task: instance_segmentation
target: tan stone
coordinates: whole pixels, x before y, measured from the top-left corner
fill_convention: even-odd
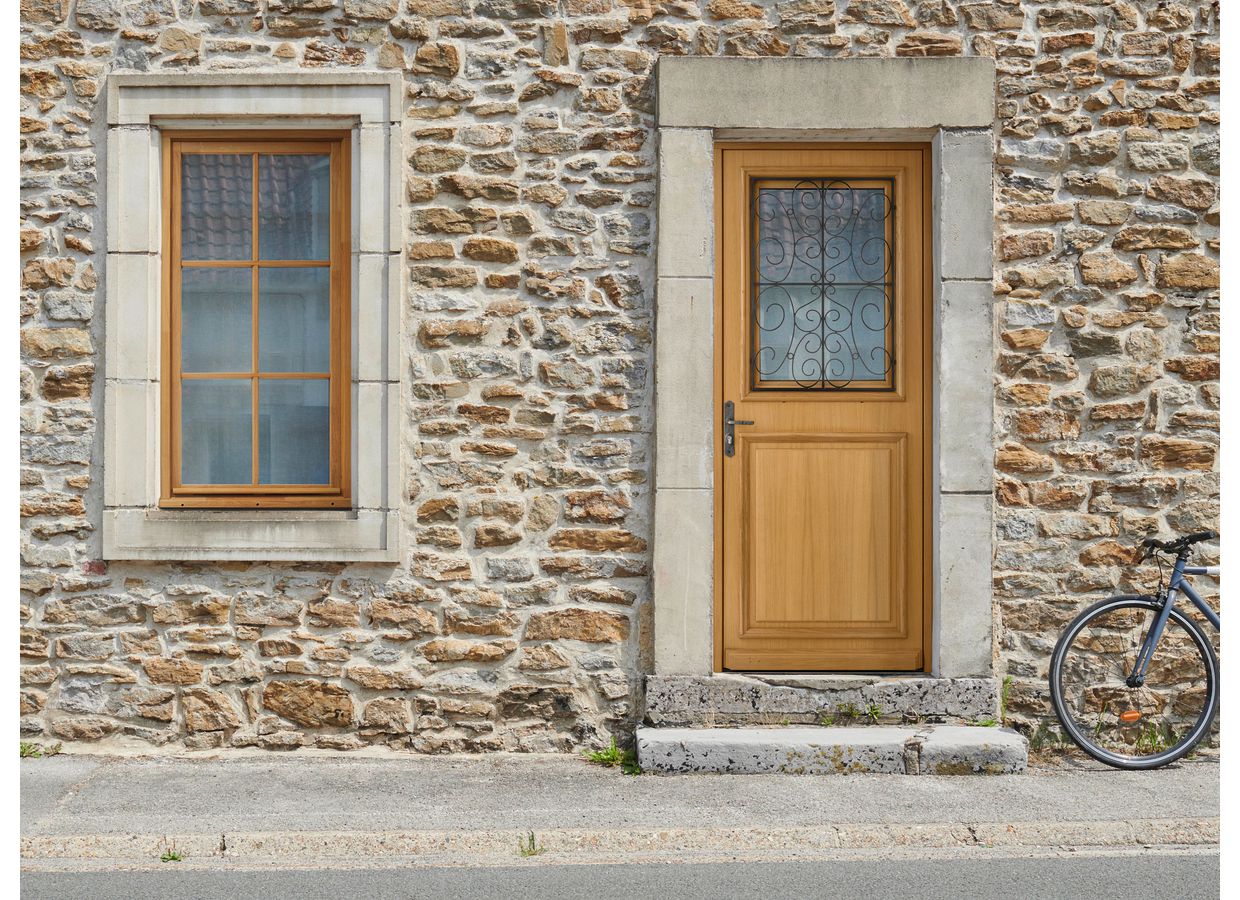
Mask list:
[[[425,75],[438,75],[448,77],[456,75],[460,68],[460,55],[456,46],[448,43],[425,43],[417,50],[411,70],[414,74]]]
[[[516,261],[519,256],[518,246],[514,243],[503,239],[486,237],[472,237],[467,239],[462,250],[464,256],[481,261],[508,263]]]
[[[957,35],[928,31],[915,31],[906,35],[896,46],[894,54],[898,57],[933,57],[960,56],[963,51],[962,39]]]
[[[352,699],[348,691],[337,685],[309,680],[271,681],[264,686],[262,694],[262,706],[295,723],[307,727],[344,727],[352,724],[354,708]]]
[[[553,549],[571,549],[597,551],[612,551],[640,553],[646,550],[646,541],[628,531],[620,529],[596,529],[574,528],[555,532],[548,542]]]
[[[1217,357],[1201,356],[1180,356],[1165,360],[1164,367],[1167,371],[1177,373],[1186,381],[1211,381],[1218,380],[1220,376],[1220,361]]]
[[[1002,471],[1016,473],[1034,473],[1049,472],[1054,470],[1054,462],[1050,457],[1032,450],[1021,445],[1008,443],[1001,447],[996,453],[996,467]]]
[[[1077,205],[1078,213],[1083,223],[1097,225],[1120,225],[1127,221],[1131,214],[1132,208],[1130,204],[1120,201],[1098,200],[1082,200]]]
[[[1083,253],[1080,258],[1081,280],[1087,284],[1095,284],[1111,287],[1116,287],[1136,281],[1140,274],[1136,268],[1122,261],[1112,253],[1104,252]]]
[[[1206,210],[1212,205],[1217,195],[1217,185],[1208,179],[1193,177],[1181,177],[1164,175],[1150,180],[1146,191],[1147,195],[1154,199],[1171,202],[1196,210]]]
[[[1200,254],[1182,253],[1173,256],[1165,254],[1157,265],[1155,272],[1155,283],[1159,288],[1182,289],[1193,291],[1210,289],[1219,287],[1219,266],[1217,262]]]
[[[366,688],[373,690],[415,690],[423,686],[423,679],[419,672],[408,670],[398,670],[382,669],[372,665],[350,665],[344,672],[346,678]]]
[[[517,644],[515,640],[506,640],[482,642],[445,638],[437,638],[419,646],[419,650],[426,659],[437,662],[471,661],[478,662],[491,662],[501,659],[515,651]]]
[[[1157,435],[1148,435],[1142,438],[1140,445],[1141,458],[1155,469],[1180,468],[1209,471],[1213,469],[1217,448],[1210,444],[1185,439],[1167,438]]]
[[[616,613],[579,608],[566,608],[533,613],[527,623],[524,636],[525,640],[551,640],[564,639],[598,643],[624,641],[629,635],[629,621],[627,617]]]
[[[204,666],[191,660],[157,657],[141,660],[142,667],[148,678],[153,682],[159,684],[168,684],[189,685],[201,683]]]
[[[549,671],[566,668],[572,664],[569,656],[553,645],[546,644],[541,646],[523,648],[519,668],[528,671]]]
[[[1010,232],[1003,235],[1000,239],[1000,259],[1009,260],[1045,255],[1055,248],[1055,234],[1049,231],[1040,230],[1036,231]]]
[[[1157,248],[1174,249],[1195,248],[1198,244],[1198,240],[1194,234],[1186,228],[1170,225],[1130,225],[1117,232],[1112,241],[1112,246],[1117,249],[1126,251]]]
[[[48,368],[42,383],[42,393],[45,398],[51,401],[67,399],[90,399],[95,369],[94,365],[88,363],[70,366],[53,366]]]
[[[413,719],[407,702],[398,698],[380,698],[366,702],[364,707],[361,724],[363,728],[386,733],[403,734],[412,731]]]
[[[186,730],[192,733],[228,730],[237,728],[240,722],[236,709],[224,693],[206,688],[193,688],[182,691],[182,707],[184,711]]]

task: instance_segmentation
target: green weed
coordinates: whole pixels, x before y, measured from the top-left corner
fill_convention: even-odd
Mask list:
[[[1013,681],[1013,676],[1007,675],[1003,678],[999,699],[999,721],[1006,724],[1006,715],[1009,695]]]
[[[883,715],[883,709],[877,704],[870,703],[866,708],[865,713],[866,717],[874,724],[877,724]]]
[[[592,763],[605,767],[619,767],[624,775],[637,775],[642,773],[633,750],[623,750],[619,748],[613,735],[608,747],[602,750],[589,750],[585,752],[586,759]]]
[[[537,843],[535,835],[533,831],[529,831],[525,837],[519,837],[517,843],[518,852],[521,857],[526,858],[536,856],[545,852],[545,848]]]

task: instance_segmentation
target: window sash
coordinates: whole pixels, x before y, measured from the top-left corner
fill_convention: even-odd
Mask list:
[[[170,130],[163,135],[163,295],[161,433],[161,507],[266,508],[350,508],[349,451],[351,440],[349,424],[350,226],[350,136],[348,131],[191,132]],[[329,231],[327,259],[260,259],[259,159],[266,155],[316,154],[329,156]],[[188,154],[247,154],[252,162],[249,259],[223,260],[182,259],[183,159]],[[292,267],[328,269],[329,307],[329,369],[302,372],[262,371],[258,357],[260,272]],[[260,385],[291,379],[328,382],[328,478],[326,484],[260,484]],[[250,273],[251,344],[249,370],[230,372],[182,372],[182,274],[188,270],[249,269]],[[250,380],[250,484],[183,484],[183,383],[188,382],[230,379]]]

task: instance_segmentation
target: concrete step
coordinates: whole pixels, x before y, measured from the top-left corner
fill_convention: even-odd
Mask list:
[[[646,721],[649,725],[694,727],[799,725],[857,725],[872,711],[880,724],[898,725],[943,722],[965,725],[999,717],[999,681],[988,677],[949,678],[905,675],[771,674],[718,673],[711,675],[651,675],[646,677]]]
[[[637,754],[642,770],[660,773],[791,774],[850,774],[859,773],[954,775],[990,775],[1023,773],[1027,768],[1027,739],[1010,729],[978,726],[935,725],[915,727],[772,727],[708,728],[638,727]]]

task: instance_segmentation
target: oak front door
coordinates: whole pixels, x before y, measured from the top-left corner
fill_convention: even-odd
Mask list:
[[[717,164],[721,193],[718,348],[720,404],[717,448],[720,514],[721,669],[756,671],[910,671],[928,668],[929,360],[928,145],[733,145],[720,146]]]

